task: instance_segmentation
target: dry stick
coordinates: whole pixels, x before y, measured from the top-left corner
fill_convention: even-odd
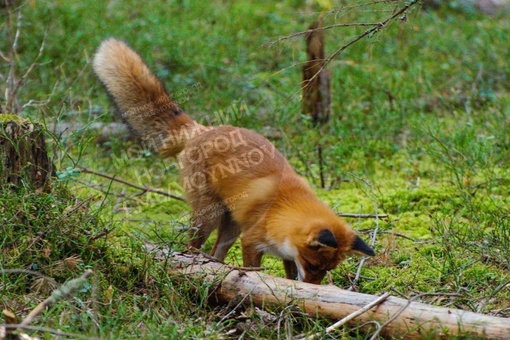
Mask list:
[[[376,1],[372,1],[363,3],[360,2],[350,5],[343,6],[337,9],[328,10],[323,12],[325,14],[335,14],[339,12],[344,11],[347,9],[351,9],[364,7],[377,5],[380,4],[385,4],[393,2],[397,2],[400,0],[380,0]]]
[[[364,214],[346,213],[337,213],[337,215],[342,217],[357,218],[388,218],[389,215],[385,214]]]
[[[321,186],[322,189],[325,189],[324,168],[323,163],[322,149],[321,145],[318,145],[318,149],[319,165],[320,178]]]
[[[100,177],[106,178],[132,187],[141,190],[145,192],[151,192],[173,198],[181,201],[185,201],[185,199],[181,197],[173,195],[163,191],[147,187],[143,187],[126,181],[122,179],[95,171],[84,167],[83,167],[78,171],[85,173],[96,175]],[[338,215],[343,217],[362,218],[386,218],[389,216],[386,214],[365,214],[343,213],[338,213]]]
[[[351,175],[359,180],[360,180],[368,186],[371,192],[371,193],[374,197],[374,206],[375,212],[376,226],[372,234],[370,245],[373,249],[374,246],[378,230],[379,230],[379,222],[378,205],[377,200],[375,196],[372,184],[359,177],[353,175]],[[361,270],[367,258],[368,257],[363,257],[358,267],[355,277],[352,282],[351,286],[347,289],[349,290],[353,290],[359,280],[361,274]]]
[[[9,62],[10,60],[7,55],[5,55],[0,49],[0,56],[4,61]],[[1,74],[2,78],[4,78],[3,74],[2,76]]]
[[[326,328],[326,335],[336,330],[351,320],[366,312],[373,307],[379,305],[389,297],[391,296],[391,292],[386,292],[377,299],[361,308],[345,317],[334,324]],[[317,339],[322,333],[317,333],[304,339],[309,340]]]
[[[96,175],[100,177],[106,178],[113,181],[124,184],[129,186],[143,191],[143,193],[150,192],[158,194],[182,201],[185,201],[185,199],[179,196],[174,195],[160,190],[147,187],[141,186],[131,183],[119,178],[105,174],[94,171],[83,167],[78,170],[81,172]]]
[[[17,79],[16,74],[17,70],[16,68],[17,50],[19,41],[21,34],[22,21],[23,17],[21,11],[21,6],[14,8],[17,5],[11,0],[7,0],[5,6],[7,21],[7,29],[8,41],[10,45],[10,55],[8,59],[1,51],[0,54],[9,64],[9,73],[6,81],[7,85],[5,93],[5,99],[6,103],[4,109],[6,112],[17,113],[20,109],[16,99],[18,92],[25,83],[27,78],[34,68],[43,54],[45,47],[46,40],[48,35],[48,29],[46,31],[40,46],[38,54],[21,78]],[[24,104],[21,109],[35,104],[38,105],[44,105],[48,103],[50,99],[43,101],[36,101],[31,99],[28,103]],[[12,14],[17,12],[16,31],[13,37],[13,29]],[[56,88],[56,85],[51,93],[53,94]]]
[[[91,340],[95,339],[99,340],[98,338],[90,337],[82,334],[70,333],[51,328],[36,326],[16,324],[0,324],[0,331],[2,327],[9,329],[16,329],[20,328],[21,329],[30,330],[49,333],[53,334],[57,336],[64,336],[73,339],[79,338],[84,339]],[[36,339],[38,338],[33,338]]]
[[[98,191],[106,195],[107,194],[115,196],[122,199],[131,200],[137,202],[141,201],[140,200],[140,199],[129,197],[120,193],[112,192],[114,191],[109,191],[109,192],[102,189],[101,185],[92,185],[94,184],[84,182],[77,179],[73,179],[74,181],[87,187]]]
[[[223,321],[224,321],[238,309],[251,294],[251,292],[255,287],[250,291],[250,293],[249,294],[245,294],[244,296],[239,302],[236,306],[217,322],[216,327],[220,326]]]
[[[13,10],[18,12],[15,37],[12,37],[12,24],[11,11],[8,7],[15,5],[9,0],[6,5],[8,28],[8,38],[11,46],[10,47],[9,74],[7,81],[8,86],[6,92],[6,100],[7,102],[6,107],[7,111],[11,111],[17,113],[19,109],[16,105],[16,97],[19,90],[24,84],[28,76],[37,64],[38,61],[43,54],[48,33],[48,31],[46,31],[40,46],[38,54],[21,78],[16,79],[16,68],[15,63],[17,52],[17,47],[21,33],[22,21],[22,15],[21,10],[19,7]]]
[[[46,41],[48,35],[48,31],[46,31],[40,46],[38,54],[32,63],[27,70],[23,75],[17,82],[15,87],[13,91],[13,95],[16,95],[18,91],[25,81],[28,76],[36,65],[37,65],[38,60],[40,59],[44,52]]]
[[[355,312],[347,316],[326,329],[326,333],[330,333],[337,329],[346,323],[358,316],[366,312],[373,307],[379,305],[389,297],[391,296],[391,292],[386,292],[378,298]]]
[[[46,99],[42,100],[37,100],[31,99],[27,102],[21,107],[21,111],[28,107],[34,106],[37,107],[41,107],[47,105],[52,99],[55,94],[57,87],[59,83],[60,82],[56,81],[51,92]]]
[[[18,324],[18,317],[12,312],[4,308],[3,313],[3,318],[6,325],[9,325]],[[0,339],[15,339],[19,338],[17,336],[12,334],[12,333],[17,329],[13,327],[13,328],[1,327],[0,325]],[[3,328],[5,331],[1,330]]]
[[[491,294],[483,301],[481,303],[477,308],[476,312],[481,313],[485,308],[485,307],[494,296],[499,293],[499,291],[506,287],[506,286],[510,285],[510,280],[504,282],[495,288]]]
[[[121,192],[118,196],[118,198],[116,202],[112,211],[115,212],[116,212],[118,208],[122,202],[122,199],[125,197],[126,189],[127,188],[123,187]]]
[[[356,27],[371,26],[375,26],[379,24],[380,23],[353,23],[349,24],[334,24],[313,29],[309,29],[305,31],[302,31],[278,38],[275,40],[271,42],[264,44],[270,47],[282,41],[286,40],[302,35],[306,35],[314,32],[317,31],[325,30],[338,27]]]
[[[12,112],[15,103],[13,94],[11,94],[15,86],[16,68],[15,59],[16,61],[16,54],[17,44],[19,39],[21,22],[22,17],[19,8],[11,11],[11,9],[14,5],[12,0],[6,0],[5,5],[7,29],[7,37],[9,45],[10,50],[9,63],[9,69],[8,76],[6,81],[7,85],[5,92],[5,104],[4,108],[5,112]],[[17,28],[15,33],[13,37],[13,24],[12,15],[16,10],[18,13],[17,24]]]
[[[404,238],[413,242],[417,242],[418,241],[406,235],[392,231],[379,231],[379,233],[385,234],[389,234],[393,236],[400,237]]]
[[[30,324],[45,308],[63,298],[65,298],[73,294],[77,290],[81,287],[86,280],[93,272],[93,271],[89,269],[84,272],[81,277],[72,280],[61,286],[61,288],[56,290],[52,292],[51,296],[46,299],[34,308],[23,320],[20,324],[20,328]]]

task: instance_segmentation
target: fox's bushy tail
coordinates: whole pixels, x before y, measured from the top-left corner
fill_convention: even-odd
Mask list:
[[[141,57],[125,43],[114,38],[110,38],[103,41],[94,57],[93,66],[95,72],[108,91],[125,122],[148,144],[163,156],[174,156],[183,149],[188,139],[193,135],[195,130],[201,126],[184,113],[170,97],[161,81],[155,76],[143,61]]]

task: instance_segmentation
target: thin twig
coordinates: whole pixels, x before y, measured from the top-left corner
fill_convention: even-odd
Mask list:
[[[6,103],[3,109],[6,112],[17,113],[21,110],[17,98],[18,92],[24,85],[27,78],[34,68],[38,65],[38,61],[44,53],[45,45],[48,33],[47,29],[40,46],[39,51],[34,60],[22,76],[18,79],[16,74],[19,70],[16,65],[17,55],[17,50],[21,34],[23,16],[22,15],[21,6],[14,8],[15,4],[11,1],[6,1],[5,5],[7,21],[7,32],[9,47],[9,51],[10,55],[7,59],[2,53],[2,58],[8,61],[9,65],[9,69],[8,76],[6,81],[7,85],[5,91],[5,101]],[[12,14],[17,12],[16,31],[14,32]],[[38,102],[34,100],[30,100],[28,104],[23,105],[21,109]],[[41,103],[44,105],[44,101],[38,101]]]
[[[101,185],[96,185],[89,183],[84,182],[77,179],[73,179],[74,181],[87,187],[98,191],[106,195],[107,194],[111,195],[128,200],[139,202],[141,201],[141,199],[130,197],[127,196],[120,193],[118,193],[111,191],[107,192],[106,190],[103,190]]]
[[[386,292],[378,298],[372,302],[350,314],[327,328],[326,329],[326,335],[336,330],[351,320],[366,312],[370,309],[380,304],[392,295],[390,292]],[[311,340],[319,338],[323,333],[317,333],[305,338],[307,340]]]
[[[244,296],[232,310],[231,310],[221,319],[217,322],[216,326],[218,327],[231,315],[241,306],[248,297],[251,297],[251,291],[256,288],[254,286],[249,293],[244,295]]]
[[[38,54],[34,60],[26,71],[21,78],[17,81],[15,86],[13,90],[13,96],[17,96],[16,95],[20,88],[24,83],[26,79],[36,65],[41,56],[43,55],[45,47],[47,35],[48,35],[48,31],[46,31],[40,46]]]
[[[16,8],[15,11],[17,11],[18,16],[17,17],[16,31],[14,39],[12,42],[12,49],[13,53],[12,57],[15,57],[21,32],[22,20],[22,15],[20,7]],[[9,1],[10,5],[14,5],[13,1]],[[7,4],[8,8],[9,4]]]
[[[328,29],[340,27],[358,27],[375,26],[379,24],[380,23],[350,23],[348,24],[334,24],[320,27],[313,29],[309,29],[305,31],[296,32],[289,35],[278,38],[275,40],[271,42],[265,44],[262,46],[267,46],[271,47],[280,42],[286,40],[293,38],[298,36],[305,35],[312,33],[316,31],[326,30]]]
[[[386,292],[378,298],[377,299],[358,310],[352,313],[341,320],[330,326],[326,329],[326,333],[330,333],[345,324],[351,320],[364,313],[375,306],[377,306],[387,299],[387,298],[391,296],[391,292]]]
[[[372,248],[375,244],[376,239],[379,228],[379,220],[378,207],[378,203],[376,198],[374,198],[374,204],[375,214],[376,226],[372,234],[370,246],[371,244]],[[373,192],[373,188],[371,188],[372,192],[373,195],[375,196]]]
[[[368,321],[357,326],[358,327],[351,328],[350,327],[349,332],[355,333],[357,330],[365,328],[368,325],[372,324],[374,325],[376,329],[380,329],[381,325],[377,321],[373,320],[372,321]]]
[[[56,281],[52,278],[35,271],[24,269],[0,269],[0,274],[25,274],[37,276],[46,280],[55,286],[57,286],[57,285]]]
[[[23,329],[36,331],[50,333],[59,336],[63,336],[71,338],[78,338],[92,340],[100,339],[98,338],[91,337],[81,334],[64,332],[60,330],[37,326],[17,324],[0,324],[0,328],[13,329]]]
[[[3,317],[5,324],[10,325],[17,324],[19,323],[17,315],[9,310],[5,309],[4,309],[2,315],[3,313]],[[18,337],[17,335],[13,334],[16,330],[16,328],[10,328],[0,327],[0,339],[17,339]]]
[[[122,202],[122,199],[126,197],[125,195],[126,193],[126,188],[124,187],[119,195],[117,196],[118,198],[114,206],[112,211],[115,212],[116,212],[118,208]]]
[[[363,257],[360,262],[357,269],[354,279],[352,281],[351,285],[347,290],[351,291],[354,290],[357,285],[358,282],[361,275],[361,270],[366,260],[366,257]],[[357,291],[356,289],[355,291]]]
[[[364,214],[346,213],[337,213],[337,215],[342,217],[357,218],[377,218],[375,219],[382,218],[387,218],[390,216],[386,214]]]
[[[185,199],[179,196],[174,195],[160,190],[134,184],[113,176],[105,174],[83,167],[78,170],[81,172],[91,174],[111,180],[143,191],[142,193],[152,192],[161,195],[175,199],[181,201],[185,201]]]
[[[359,180],[365,184],[370,190],[372,197],[373,195],[373,199],[375,214],[374,214],[376,221],[376,226],[373,231],[371,238],[370,245],[373,249],[376,239],[379,228],[379,221],[378,204],[377,199],[375,195],[373,187],[371,183],[353,174],[350,174],[355,178]],[[354,279],[353,280],[351,286],[347,290],[353,290],[357,284],[359,280],[361,273],[362,268],[367,258],[368,257],[363,257],[360,262]]]
[[[400,0],[377,0],[379,1],[374,1],[363,3],[357,3],[352,5],[342,6],[341,8],[329,10],[321,13],[328,14],[335,14],[339,12],[356,8],[360,8],[365,7],[372,6],[380,4],[387,4],[393,2],[397,2]],[[376,11],[374,10],[372,9],[372,11]]]
[[[21,79],[16,79],[16,62],[18,45],[21,34],[22,20],[23,18],[20,6],[13,10],[13,12],[17,12],[16,31],[14,37],[12,37],[12,23],[11,12],[9,7],[14,5],[11,0],[6,3],[7,16],[8,18],[8,34],[10,46],[9,75],[7,80],[6,97],[6,111],[13,113],[18,113],[19,109],[16,98],[17,94],[25,79],[33,68],[36,62],[31,64],[28,70]],[[37,57],[36,60],[43,54],[41,50]]]
[[[393,236],[400,237],[409,240],[413,242],[418,242],[415,239],[403,234],[392,231],[379,231],[379,233],[392,235]]]
[[[318,145],[318,151],[319,171],[321,188],[324,189],[325,187],[324,168],[323,162],[322,147],[321,145]]]
[[[57,80],[54,85],[51,92],[47,97],[46,99],[42,100],[37,100],[31,99],[21,107],[21,111],[28,107],[41,107],[46,105],[49,104],[56,92],[57,88],[59,84],[58,80]]]
[[[510,285],[510,280],[506,280],[508,281],[504,282],[495,288],[487,298],[486,298],[484,302],[483,300],[475,312],[480,313],[484,311],[485,307],[494,296],[500,292],[498,291],[500,291],[507,286]]]
[[[9,45],[9,49],[10,54],[9,59],[9,69],[8,76],[6,81],[7,85],[5,91],[5,100],[6,104],[3,110],[6,112],[13,112],[14,101],[13,96],[11,93],[15,85],[16,67],[15,59],[16,60],[17,37],[19,37],[19,20],[21,20],[21,12],[19,9],[11,10],[11,6],[14,6],[11,0],[5,1],[5,5],[7,28],[7,37]],[[12,15],[14,11],[18,11],[18,24],[16,32],[13,36],[13,28]]]

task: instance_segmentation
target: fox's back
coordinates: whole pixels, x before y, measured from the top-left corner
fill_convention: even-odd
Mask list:
[[[189,140],[184,150],[179,156],[180,163],[183,167],[184,172],[183,181],[201,178],[206,178],[209,184],[217,188],[236,188],[241,191],[254,179],[272,176],[278,176],[282,174],[285,168],[291,169],[282,154],[276,149],[274,145],[261,135],[246,129],[223,125],[208,130]]]
[[[267,211],[277,194],[284,175],[288,173],[294,173],[286,160],[273,144],[264,137],[250,130],[225,125],[212,128],[189,140],[184,150],[179,156],[179,163],[182,167],[181,172],[181,180],[189,201],[199,200],[201,196],[215,196],[227,206],[237,221],[251,221]]]

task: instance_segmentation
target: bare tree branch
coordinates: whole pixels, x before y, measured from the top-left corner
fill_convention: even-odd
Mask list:
[[[390,215],[384,214],[364,214],[346,213],[337,213],[338,216],[352,218],[388,218],[389,216]]]
[[[38,54],[32,63],[27,70],[19,80],[17,81],[13,90],[13,96],[17,96],[16,95],[19,89],[24,83],[26,79],[35,66],[38,65],[38,61],[44,52],[46,40],[48,33],[47,31],[46,31],[42,41],[40,47]]]
[[[105,174],[82,167],[78,171],[81,172],[96,175],[119,183],[124,184],[129,186],[143,191],[142,193],[150,192],[165,196],[181,201],[185,201],[186,200],[182,197],[171,194],[164,191],[134,184],[113,176]]]
[[[278,38],[275,40],[265,44],[265,46],[267,46],[271,47],[280,42],[286,40],[294,38],[298,36],[305,35],[318,31],[321,31],[339,27],[365,27],[367,26],[372,27],[377,25],[380,23],[349,23],[345,24],[335,24],[324,26],[319,27],[314,29],[309,29],[305,31],[298,32],[285,36]]]

